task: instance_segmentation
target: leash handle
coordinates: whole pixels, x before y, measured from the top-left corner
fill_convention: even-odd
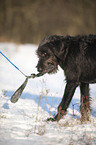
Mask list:
[[[7,59],[7,62],[8,60],[10,64],[11,64],[18,70],[26,77],[28,76],[26,75],[14,64],[13,65],[13,61],[12,63],[7,56],[5,56],[0,50],[1,55]]]

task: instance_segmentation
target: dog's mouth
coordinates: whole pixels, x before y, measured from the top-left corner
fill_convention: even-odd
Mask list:
[[[46,73],[50,74],[55,73],[58,68],[57,69],[57,65],[56,67],[53,63],[48,63],[47,67],[41,69],[40,67],[38,70],[41,75],[47,74]]]
[[[57,72],[58,67],[53,64],[54,63],[49,63],[47,69],[45,69],[45,73],[52,74],[56,72]]]
[[[54,64],[50,63],[48,65],[47,73],[49,73],[49,74],[53,72],[55,68]]]

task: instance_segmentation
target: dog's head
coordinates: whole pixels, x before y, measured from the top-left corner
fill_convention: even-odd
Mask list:
[[[41,73],[43,74],[48,73],[52,73],[56,72],[57,68],[57,64],[58,66],[56,56],[54,54],[49,48],[48,44],[44,44],[46,45],[39,46],[38,51],[37,49],[37,54],[39,58],[39,60],[37,66],[37,70]]]
[[[64,44],[63,46],[64,42],[63,44],[62,41],[61,42],[63,36],[58,36],[54,35],[54,36],[45,37],[40,43],[39,48],[38,46],[37,54],[39,58],[39,60],[37,66],[37,70],[42,74],[48,73],[50,74],[56,72],[58,68],[58,62],[63,59],[64,53]]]

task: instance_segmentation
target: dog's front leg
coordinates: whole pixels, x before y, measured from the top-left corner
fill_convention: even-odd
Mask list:
[[[78,86],[76,82],[70,81],[68,82],[67,82],[64,95],[60,104],[58,108],[58,112],[56,116],[53,118],[48,118],[47,121],[51,121],[49,120],[54,121],[59,121],[63,116],[64,115],[66,114],[67,110],[68,107],[70,103],[76,88]]]
[[[76,82],[74,82],[70,81],[72,82],[67,82],[64,95],[61,102],[58,107],[58,112],[54,119],[58,121],[62,118],[62,116],[66,114],[67,113],[67,109],[71,101],[76,88],[78,86]]]

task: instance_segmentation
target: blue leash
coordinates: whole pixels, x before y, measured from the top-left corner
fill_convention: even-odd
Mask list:
[[[12,103],[16,103],[20,97],[23,91],[27,84],[29,78],[33,78],[42,76],[43,74],[40,73],[36,74],[32,74],[29,76],[25,75],[19,68],[10,61],[8,57],[6,57],[0,50],[0,54],[7,59],[8,62],[9,60],[9,64],[10,63],[18,70],[23,74],[26,78],[23,84],[17,89],[13,95],[12,94],[11,101]]]
[[[8,60],[9,62],[10,63],[18,70],[26,77],[29,77],[23,73],[18,67],[11,62],[7,56],[5,56],[0,50],[0,54]]]

